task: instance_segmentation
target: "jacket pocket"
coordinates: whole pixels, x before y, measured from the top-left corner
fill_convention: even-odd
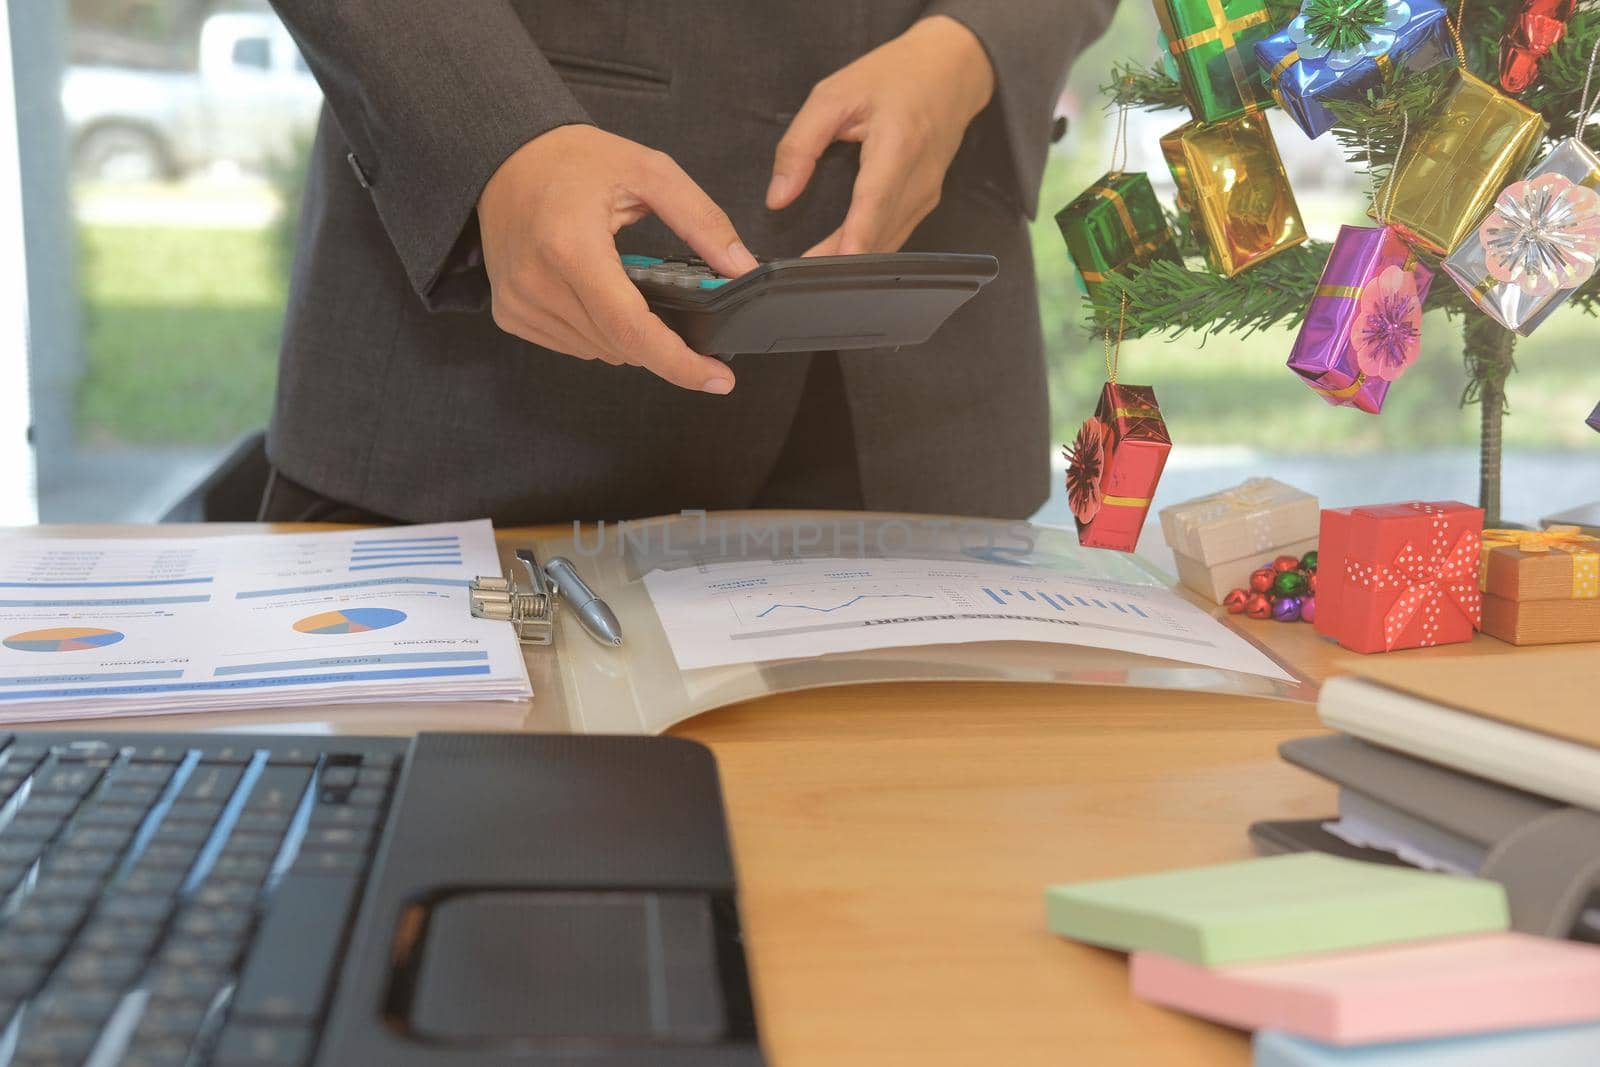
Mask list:
[[[575,55],[556,51],[544,50],[546,59],[566,83],[639,92],[667,93],[671,85],[670,73],[662,70],[606,59]]]

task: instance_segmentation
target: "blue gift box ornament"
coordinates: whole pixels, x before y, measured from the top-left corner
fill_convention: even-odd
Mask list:
[[[1417,72],[1455,58],[1446,9],[1438,0],[1303,0],[1300,14],[1283,29],[1254,44],[1257,59],[1268,72],[1274,98],[1308,135],[1315,139],[1334,125],[1335,117],[1323,99],[1357,99],[1381,83],[1391,66]]]

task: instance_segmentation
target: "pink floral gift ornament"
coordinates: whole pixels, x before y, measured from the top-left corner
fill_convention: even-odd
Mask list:
[[[1420,346],[1422,311],[1434,275],[1416,256],[1393,228],[1343,226],[1335,242],[1287,364],[1330,404],[1350,406],[1372,413],[1380,412],[1388,388],[1416,359]]]
[[[1592,277],[1600,260],[1600,156],[1575,138],[1564,139],[1523,179],[1504,189],[1484,222],[1442,263],[1442,268],[1484,313],[1523,337],[1530,334],[1575,291]]]

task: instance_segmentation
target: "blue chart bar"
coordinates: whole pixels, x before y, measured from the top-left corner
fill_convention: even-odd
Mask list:
[[[362,551],[354,553],[350,557],[353,562],[379,560],[397,558],[417,559],[426,558],[443,558],[461,555],[457,546],[438,549],[394,551]]]
[[[352,543],[356,546],[409,545],[443,542],[459,542],[459,537],[455,535],[443,535],[430,537],[409,538],[358,539]]]
[[[362,579],[343,582],[240,592],[236,594],[236,599],[251,599],[359,588],[398,585],[411,585],[462,588],[469,586],[471,581],[464,579],[446,579],[399,576],[395,577]]]
[[[352,571],[361,571],[396,567],[458,565],[463,561],[458,557],[451,558],[416,560],[406,560],[390,562],[359,564],[354,564],[348,569]]]
[[[367,656],[351,656],[223,666],[214,670],[214,676],[224,676],[292,670],[336,668],[362,666],[375,664],[483,661],[489,659],[486,651],[464,652],[410,653],[378,654]]]
[[[100,599],[78,600],[0,600],[0,607],[115,607],[152,605],[208,603],[211,598],[207,596],[186,596]]]
[[[1035,594],[1025,590],[1013,591],[1007,588],[996,589],[982,586],[982,592],[997,604],[1005,605],[1013,598],[1018,597],[1036,603],[1041,600],[1056,611],[1063,612],[1077,607],[1092,608],[1104,611],[1113,611],[1120,614],[1133,614],[1143,619],[1149,616],[1136,604],[1072,595],[1039,591]]]
[[[104,682],[149,681],[182,678],[183,670],[153,670],[122,672],[71,674],[43,676],[0,678],[0,686],[63,684],[96,684]]]
[[[0,701],[95,696],[116,696],[164,693],[244,690],[298,685],[387,680],[408,678],[451,677],[490,674],[489,665],[470,666],[400,669],[273,677],[241,678],[224,681],[181,682],[157,684],[10,691],[0,690]]]
[[[0,582],[0,588],[36,588],[40,589],[146,587],[198,584],[207,584],[213,582],[213,577],[197,577],[176,579],[156,579],[137,581],[107,581],[53,582],[49,581],[29,582]]]

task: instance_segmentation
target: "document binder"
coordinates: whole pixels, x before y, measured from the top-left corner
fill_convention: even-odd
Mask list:
[[[695,513],[584,528],[532,542],[539,561],[566,556],[622,622],[628,641],[614,648],[589,639],[552,585],[539,586],[538,565],[507,556],[507,574],[480,578],[473,588],[474,612],[512,624],[523,642],[542,714],[563,716],[568,730],[583,733],[655,734],[707,710],[782,692],[829,686],[895,681],[1005,681],[1169,688],[1302,701],[1315,699],[1312,686],[1128,653],[1078,646],[1001,642],[890,648],[685,670],[680,669],[642,578],[652,571],[754,558],[909,557],[1048,566],[1070,574],[1090,571],[1130,584],[1167,588],[1172,579],[1135,556],[1081,549],[1071,532],[1022,522],[850,512]]]

